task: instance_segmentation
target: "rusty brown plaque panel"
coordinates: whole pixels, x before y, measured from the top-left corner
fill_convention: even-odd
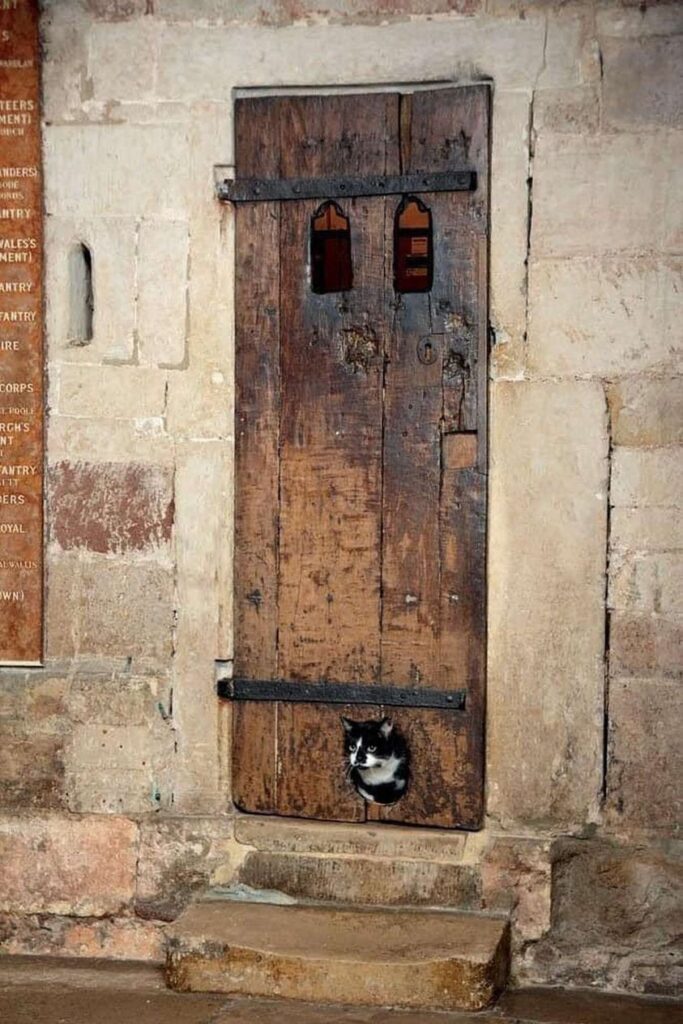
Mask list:
[[[37,663],[42,659],[43,581],[42,564],[43,540],[43,428],[42,193],[38,0],[5,0],[0,3],[0,663]]]

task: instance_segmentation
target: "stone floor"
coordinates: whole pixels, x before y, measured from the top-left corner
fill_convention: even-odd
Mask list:
[[[494,1010],[473,1014],[461,1014],[324,1007],[298,1003],[226,998],[222,996],[180,995],[165,989],[160,969],[141,964],[20,957],[0,958],[0,1023],[5,1024],[683,1024],[683,1004],[659,999],[640,999],[600,994],[583,990],[521,990],[506,994]]]

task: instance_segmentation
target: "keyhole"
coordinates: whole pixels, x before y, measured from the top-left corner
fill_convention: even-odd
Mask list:
[[[436,361],[437,355],[437,348],[435,343],[431,337],[425,337],[420,340],[417,347],[417,354],[421,363],[428,365],[432,364]]]

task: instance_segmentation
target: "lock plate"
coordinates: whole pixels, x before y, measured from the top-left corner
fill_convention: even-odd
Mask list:
[[[430,365],[437,361],[439,353],[439,344],[438,339],[433,336],[425,336],[418,341],[417,350],[418,360],[425,365]]]

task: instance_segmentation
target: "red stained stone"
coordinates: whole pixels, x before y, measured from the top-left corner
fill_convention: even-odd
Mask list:
[[[76,916],[101,916],[115,914],[131,904],[134,892],[138,842],[138,827],[133,821],[114,816],[65,817],[54,815],[27,817],[6,815],[0,818],[0,862],[4,866],[0,876],[0,910],[12,913],[49,913]]]
[[[174,516],[172,471],[165,467],[145,464],[89,463],[63,461],[51,467],[49,473],[49,501],[48,520],[51,540],[65,550],[79,548],[101,553],[116,553],[167,544],[170,539]]]

